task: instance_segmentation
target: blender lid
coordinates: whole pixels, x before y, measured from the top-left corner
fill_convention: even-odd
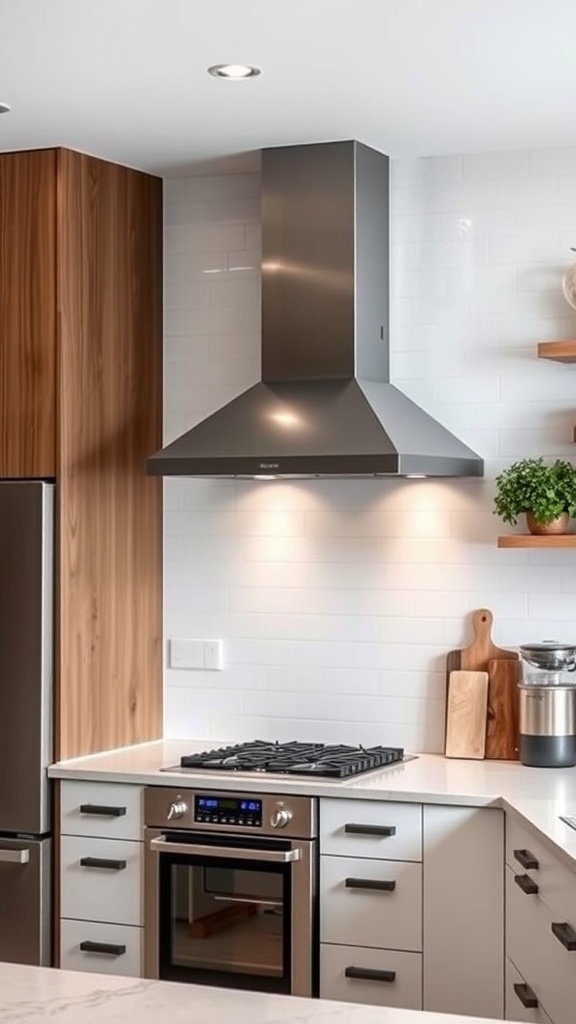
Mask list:
[[[558,652],[564,652],[569,655],[573,655],[576,651],[576,644],[569,644],[564,642],[553,640],[536,643],[522,644],[519,648],[521,652],[525,651],[530,653],[547,652],[551,651]]]
[[[521,658],[533,667],[551,671],[556,671],[573,664],[576,660],[576,646],[558,641],[542,641],[542,642],[521,645],[519,649]]]

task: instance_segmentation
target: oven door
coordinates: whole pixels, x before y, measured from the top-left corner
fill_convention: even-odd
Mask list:
[[[260,839],[249,836],[211,836],[201,833],[146,829],[145,908],[145,973],[148,977],[262,991],[310,996],[317,994],[316,933],[316,879],[314,842],[274,839]]]

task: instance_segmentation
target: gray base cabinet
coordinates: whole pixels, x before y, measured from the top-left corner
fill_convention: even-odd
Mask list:
[[[551,848],[532,831],[508,815],[506,834],[506,949],[508,958],[524,988],[507,990],[506,1017],[512,1020],[525,1020],[556,1024],[574,1024],[576,1015],[576,875],[556,857]],[[532,1006],[523,1006],[528,994]]]
[[[542,1007],[540,1001],[533,990],[509,958],[507,956],[505,969],[506,973],[505,1006],[505,1014],[506,1020],[521,1022],[528,1022],[528,1024],[551,1024],[550,1019]]]
[[[418,804],[333,799],[320,801],[320,997],[376,1005],[422,1009],[422,807]]]
[[[500,810],[378,801],[321,800],[320,817],[320,995],[324,998],[500,1019],[504,1018],[504,815]]]
[[[414,1009],[422,1009],[422,954],[403,952],[392,950],[321,943],[320,974],[321,979],[320,996],[342,1001]]]
[[[504,894],[503,871],[504,841],[504,814],[499,809],[425,805],[423,816],[424,871],[423,924],[423,1009],[430,1011],[502,1019],[504,1015]]]
[[[65,969],[143,977],[143,854],[142,787],[121,784],[74,781],[61,783],[61,826],[60,871],[61,908],[60,929],[60,966]]]

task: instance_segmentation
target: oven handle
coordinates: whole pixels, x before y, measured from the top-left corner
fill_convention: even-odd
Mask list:
[[[166,853],[207,856],[215,858],[221,858],[245,860],[255,860],[276,863],[285,863],[297,861],[301,856],[301,850],[295,849],[282,851],[260,850],[230,847],[218,847],[198,844],[178,843],[171,842],[162,837],[150,840],[149,849],[157,853]]]
[[[271,899],[252,897],[238,897],[233,895],[208,893],[215,901],[219,901],[238,904],[261,906],[268,906],[278,908],[283,907],[283,901]]]

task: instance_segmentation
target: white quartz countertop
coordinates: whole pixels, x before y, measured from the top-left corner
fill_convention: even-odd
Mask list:
[[[160,981],[135,980],[122,977],[15,965],[0,963],[0,1021],[4,1024],[42,1024],[49,1020],[55,1024],[122,1024],[132,1021],[142,1024],[192,1024],[314,1024],[497,1024],[493,1021],[457,1015],[449,1015],[284,996],[278,996]]]
[[[164,769],[178,765],[181,754],[198,752],[218,746],[213,741],[185,740],[162,740],[58,763],[49,768],[48,773],[52,778],[167,786],[179,788],[214,789],[379,800],[391,800],[485,807],[500,807],[513,814],[554,845],[556,852],[576,872],[576,831],[560,820],[561,815],[576,817],[576,768],[552,769],[529,768],[517,762],[449,759],[441,755],[419,754],[413,760],[343,780],[332,780],[260,774],[197,771],[184,773]]]

